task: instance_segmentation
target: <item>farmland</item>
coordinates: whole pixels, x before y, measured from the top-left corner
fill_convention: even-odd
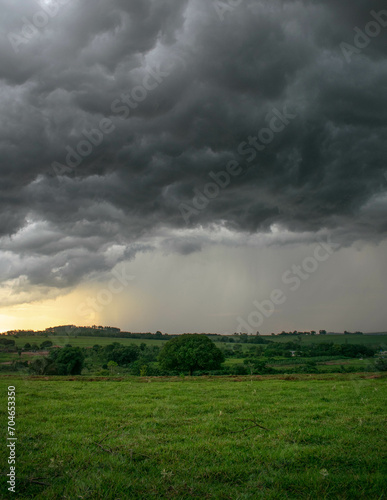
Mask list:
[[[8,384],[16,386],[17,416],[17,493],[15,499],[151,499],[316,499],[382,499],[387,486],[383,457],[386,450],[385,419],[386,379],[382,374],[348,375],[305,375],[277,377],[203,377],[90,379],[86,377],[57,378],[2,376],[0,380],[1,391],[5,398]],[[6,457],[2,461],[2,491],[6,491]],[[6,413],[2,408],[1,419],[5,428]]]
[[[300,373],[371,372],[378,368],[374,365],[377,360],[372,354],[385,349],[387,336],[381,335],[302,335],[296,336],[280,335],[278,336],[263,336],[259,338],[233,337],[227,342],[215,341],[216,346],[223,351],[226,358],[222,368],[223,372],[212,373],[213,375],[230,374],[239,375],[273,373]],[[12,363],[29,363],[35,359],[49,354],[46,348],[39,348],[47,341],[55,346],[63,347],[69,345],[82,348],[87,359],[82,374],[87,375],[139,375],[141,366],[146,366],[144,374],[153,375],[176,375],[180,373],[160,372],[157,360],[157,354],[166,341],[155,338],[133,338],[100,336],[20,335],[21,336],[2,337],[14,340],[19,352],[15,348],[9,349],[5,346],[0,351],[0,368],[2,373],[16,371],[11,367]],[[134,346],[138,349],[145,349],[144,354],[136,364],[123,366],[116,370],[106,371],[106,364],[109,360],[103,354],[105,349],[113,343],[119,343],[122,347]],[[360,346],[373,349],[369,352],[346,352]],[[292,350],[298,350],[297,356],[288,358]],[[25,366],[18,366],[26,374],[28,370]],[[100,351],[95,351],[95,346],[99,346]],[[264,343],[256,344],[257,339]]]
[[[145,343],[151,345],[163,346],[165,340],[116,337],[80,336],[39,335],[29,336],[17,336],[7,337],[15,340],[17,346],[22,347],[28,342],[39,344],[45,340],[50,340],[56,345],[62,346],[68,343],[74,346],[85,347],[91,347],[96,344],[104,346],[116,341],[124,345],[137,344]],[[284,336],[280,335],[272,336],[260,336],[265,340],[277,342],[281,342],[298,341],[303,344],[316,344],[330,342],[337,344],[342,344],[346,343],[353,344],[362,344],[373,347],[378,346],[382,344],[387,345],[387,334],[383,335],[314,335]],[[219,347],[225,343],[217,341],[216,337],[212,339]],[[244,350],[251,344],[247,343],[241,343]]]
[[[113,342],[137,349],[141,356],[155,355],[166,340],[98,337],[24,336],[14,337],[17,347],[22,348],[28,343],[39,345],[48,340],[55,345],[81,347],[86,357],[81,376],[33,376],[26,365],[12,374],[10,364],[3,365],[0,386],[5,398],[8,385],[16,386],[17,472],[17,499],[165,499],[316,499],[381,499],[387,486],[383,458],[386,449],[385,424],[387,385],[387,373],[376,370],[375,357],[344,358],[339,355],[313,355],[313,345],[322,347],[321,340],[334,343],[336,353],[362,345],[374,348],[384,346],[385,336],[305,336],[296,341],[312,353],[312,357],[282,356],[283,340],[295,342],[294,336],[265,337],[275,343],[254,344],[238,342],[216,342],[226,355],[223,371],[233,375],[188,377],[183,372],[178,376],[151,376],[158,362],[136,361],[127,365],[103,365],[105,353],[112,352]],[[46,350],[0,351],[0,362],[35,360],[50,353]],[[1,490],[6,491],[7,463],[4,446],[2,450]],[[262,363],[265,367],[262,376],[254,374],[254,369]],[[0,413],[5,429],[6,411]]]
[[[15,338],[13,337],[18,347],[23,347],[27,342],[39,344],[46,340],[52,341],[54,345],[63,346],[66,344],[70,344],[74,346],[83,347],[91,347],[96,344],[103,346],[110,344],[113,342],[118,342],[123,345],[138,344],[144,343],[151,345],[161,346],[166,342],[162,340],[152,339],[141,339],[100,337],[93,337],[81,336],[77,337],[71,336],[41,336],[22,336]]]
[[[381,343],[387,344],[387,334],[371,335],[373,334],[359,335],[342,335],[314,335],[286,336],[287,335],[266,336],[262,337],[268,340],[273,340],[277,342],[287,342],[297,340],[298,337],[302,343],[311,344],[329,342],[340,344],[346,343],[353,344],[362,344],[370,346],[380,345]]]

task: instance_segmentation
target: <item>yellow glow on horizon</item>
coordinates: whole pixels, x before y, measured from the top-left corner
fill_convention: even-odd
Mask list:
[[[82,296],[78,290],[67,295],[52,299],[29,303],[11,306],[0,310],[0,332],[17,329],[31,330],[41,330],[53,326],[59,325],[72,324],[76,322],[76,318],[74,313]]]
[[[106,298],[106,295],[98,295],[104,289],[102,284],[96,284],[91,286],[79,288],[67,294],[56,298],[6,307],[0,309],[0,334],[10,330],[43,330],[48,327],[73,324],[77,326],[102,325],[116,326],[121,327],[122,323],[133,317],[141,308],[138,298],[128,290],[120,294],[114,295],[109,303],[99,301]],[[89,303],[97,303],[97,308],[91,307]]]
[[[2,333],[8,330],[14,329],[15,321],[16,318],[12,316],[1,314],[0,315],[0,333]]]

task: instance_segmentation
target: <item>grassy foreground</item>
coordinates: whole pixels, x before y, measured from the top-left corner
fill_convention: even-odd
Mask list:
[[[16,494],[8,493],[5,474],[9,472],[5,437],[1,449],[1,498],[29,499],[222,499],[383,499],[387,490],[386,470],[382,466],[386,449],[386,413],[387,379],[379,374],[347,375],[337,375],[266,377],[130,378],[111,380],[76,378],[70,380],[7,376],[0,377],[1,400],[5,403],[9,384],[16,387],[17,414],[16,418],[17,444]],[[6,412],[1,404],[1,428],[6,432]]]

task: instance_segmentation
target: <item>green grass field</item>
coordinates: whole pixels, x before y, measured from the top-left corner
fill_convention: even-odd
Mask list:
[[[16,385],[17,473],[17,493],[7,495],[5,475],[8,471],[5,440],[1,448],[2,498],[29,499],[185,499],[311,499],[383,499],[387,490],[386,468],[383,459],[386,453],[386,414],[387,378],[377,374],[358,375],[301,375],[284,377],[156,378],[130,378],[111,380],[79,378],[67,379],[0,376],[1,399],[6,402],[8,385]],[[5,404],[0,413],[4,434],[6,430]]]
[[[331,367],[333,368],[339,366],[347,366],[356,367],[359,372],[364,371],[368,366],[374,362],[373,358],[360,359],[352,358],[337,359],[326,361],[317,361],[312,358],[303,358],[277,359],[274,363],[269,361],[269,363],[265,357],[260,357],[262,361],[266,362],[268,366],[279,369],[292,368],[298,366],[302,366],[309,362],[315,362],[319,369]],[[224,365],[228,366],[244,364],[245,358],[229,358],[225,360]]]
[[[342,344],[344,343],[353,344],[363,344],[371,347],[383,344],[387,347],[387,335],[370,335],[316,335],[312,336],[308,335],[292,336],[283,336],[279,335],[275,336],[261,336],[267,340],[272,340],[278,342],[298,342],[297,338],[300,338],[302,343],[308,344],[330,342]]]

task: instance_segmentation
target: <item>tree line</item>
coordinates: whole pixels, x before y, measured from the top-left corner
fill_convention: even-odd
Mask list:
[[[103,347],[97,344],[90,348],[73,347],[70,343],[61,348],[53,347],[51,341],[46,340],[41,343],[41,348],[49,351],[47,356],[34,359],[30,362],[19,362],[14,364],[23,369],[27,369],[30,373],[38,375],[79,375],[84,370],[100,375],[108,375],[120,372],[136,375],[156,376],[161,375],[198,374],[209,373],[218,375],[233,374],[255,374],[278,373],[276,369],[267,365],[268,362],[272,363],[275,358],[314,358],[318,361],[331,357],[335,359],[340,358],[373,357],[377,350],[360,344],[336,344],[332,342],[304,345],[299,342],[276,342],[266,341],[261,345],[251,346],[246,352],[239,343],[232,346],[224,346],[220,350],[207,335],[193,334],[184,334],[171,339],[161,347],[142,343],[138,345],[132,344],[125,346],[116,341]],[[295,368],[295,372],[317,372],[316,362],[308,361],[305,367]],[[233,356],[244,359],[243,364],[223,366],[225,359]],[[14,346],[15,340],[0,339],[5,347]],[[36,346],[26,343],[23,350],[33,350]],[[382,362],[378,359],[379,369],[383,369]]]

